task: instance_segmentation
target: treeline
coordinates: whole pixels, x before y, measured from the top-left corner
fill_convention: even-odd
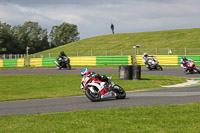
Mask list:
[[[45,50],[51,48],[59,46],[76,41],[80,39],[78,36],[79,34],[78,30],[77,25],[71,24],[64,22],[61,25],[57,26],[53,26],[49,34],[48,33],[47,29],[43,29],[38,23],[39,22],[33,22],[29,21],[24,23],[23,25],[13,26],[13,28],[10,24],[4,23],[3,24],[0,20],[0,54],[11,54],[9,53],[16,54],[25,54],[26,52],[26,48],[29,47],[29,52],[30,54]]]

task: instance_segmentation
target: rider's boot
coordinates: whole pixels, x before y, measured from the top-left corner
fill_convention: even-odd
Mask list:
[[[111,84],[112,88],[115,84],[111,79],[111,77],[107,77],[108,79],[108,83]]]

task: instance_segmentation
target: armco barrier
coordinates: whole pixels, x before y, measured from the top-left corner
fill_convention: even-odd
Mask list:
[[[3,67],[3,60],[0,59],[0,67]]]
[[[41,67],[42,65],[42,59],[44,58],[31,58],[30,61],[30,66],[37,67]]]
[[[17,62],[18,65],[16,66],[20,67],[24,67],[25,62],[24,58],[17,59],[18,63]]]
[[[24,59],[22,58],[18,59],[8,59],[0,60],[0,67],[24,67]]]
[[[56,58],[42,58],[42,66],[55,66],[54,60],[55,62],[56,60]]]
[[[17,59],[6,59],[4,60],[3,61],[3,67],[17,67]]]
[[[88,56],[84,57],[69,57],[71,61],[71,65],[74,66],[85,66],[90,65],[88,66],[105,65],[131,65],[132,63],[132,57],[130,56],[91,56]],[[184,55],[175,56],[171,55],[155,55],[155,56],[158,60],[161,66],[162,65],[179,65],[181,59]],[[56,60],[56,58],[31,58],[30,61],[30,66],[40,67],[41,66],[55,66],[54,60],[55,62]],[[0,59],[0,67],[24,67],[25,60],[23,59],[25,58],[21,58],[19,59],[3,59],[5,60]],[[194,60],[195,64],[198,66],[200,66],[200,56],[198,55],[193,55],[191,56],[185,56],[188,58]],[[143,61],[142,60],[143,55],[137,55],[136,57],[138,66],[139,65],[144,65]]]
[[[192,59],[194,61],[195,65],[200,66],[200,56],[199,55],[195,55],[189,56],[179,55],[178,58],[178,64],[180,64],[181,60],[181,59],[183,56],[189,59]]]
[[[132,60],[131,56],[97,56],[96,59],[96,65],[130,65],[132,64]]]
[[[69,57],[71,62],[71,66],[86,66],[84,65],[92,66],[96,66],[96,56],[87,56],[89,57],[85,56],[87,57]]]
[[[47,66],[55,66],[54,60],[55,62],[56,60],[56,58],[31,58],[30,61],[30,66],[36,67]]]
[[[157,58],[160,65],[178,65],[178,56],[168,55],[155,55],[156,59]],[[143,56],[142,55],[138,55],[136,56],[137,64],[142,65],[144,65],[143,60],[142,62]]]
[[[131,65],[132,63],[132,57],[130,56],[87,56],[85,57],[69,57],[71,61],[71,65],[74,66],[86,66],[107,65]],[[155,56],[158,60],[161,66],[162,65],[179,65],[181,59],[184,55],[175,56],[171,55],[155,55]],[[56,58],[31,58],[30,61],[30,66],[40,67],[41,66],[55,66],[54,60],[55,62],[56,60]],[[25,58],[21,58],[19,59],[3,59],[5,60],[0,59],[0,67],[24,67],[25,60],[23,59]],[[200,66],[200,56],[198,55],[193,55],[191,56],[185,56],[188,58],[194,60],[195,64],[198,66]],[[136,57],[138,66],[139,65],[144,65],[143,61],[142,60],[143,55],[137,55]]]
[[[98,56],[100,57],[92,56],[87,56],[83,57],[68,57],[70,58],[70,62],[72,66],[88,66],[105,65],[130,65],[132,64],[132,60],[131,56]],[[40,67],[41,66],[55,66],[54,60],[55,62],[56,60],[56,58],[31,58],[30,61],[30,66]]]

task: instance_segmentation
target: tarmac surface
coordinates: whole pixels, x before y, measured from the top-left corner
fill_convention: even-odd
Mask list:
[[[35,68],[31,69],[16,69],[0,70],[0,75],[48,75],[71,74],[80,74],[82,68],[72,68],[72,70],[62,69],[63,70],[58,70],[55,68]],[[199,78],[200,76],[200,74],[185,74],[181,68],[177,67],[167,67],[162,69],[165,69],[162,71],[149,71],[145,68],[141,68],[143,69],[141,71],[143,75],[164,75],[175,76],[191,78]],[[89,71],[93,71],[100,74],[119,74],[119,68],[88,68]]]
[[[35,114],[40,113],[66,112],[66,111],[89,110],[93,109],[112,108],[124,107],[137,106],[147,106],[158,105],[179,104],[196,102],[200,102],[200,86],[193,86],[195,87],[190,87],[168,88],[164,88],[153,90],[138,91],[132,92],[127,92],[127,96],[124,100],[109,99],[99,102],[92,102],[84,96],[63,97],[59,98],[38,99],[32,100],[24,100],[12,101],[0,102],[0,116],[9,115]],[[40,69],[18,69],[0,70],[0,75],[42,75],[63,74],[80,74],[81,68],[74,68],[71,70],[59,70],[52,68],[44,68]],[[168,68],[164,68],[164,71],[149,71],[145,68],[142,68],[142,74],[147,75],[165,75],[185,77],[196,78],[200,78],[200,74],[184,74],[181,68],[175,68],[172,67]],[[94,71],[100,74],[119,74],[119,68],[89,68],[90,71]]]

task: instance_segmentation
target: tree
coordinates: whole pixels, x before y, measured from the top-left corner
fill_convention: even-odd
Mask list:
[[[77,27],[77,25],[71,24],[64,22],[61,25],[57,26],[53,26],[49,36],[50,38],[50,46],[53,47],[54,47],[70,43],[76,41],[77,41],[81,38],[78,37],[79,33]]]
[[[6,23],[2,23],[0,20],[0,53],[3,53],[1,54],[5,53],[9,53],[9,48],[8,50],[9,46],[13,45],[12,44],[12,40],[13,42],[11,31],[11,25],[10,25]]]
[[[30,47],[29,53],[31,54],[32,53],[38,52],[49,48],[48,37],[47,33],[47,29],[42,29],[41,26],[39,26],[38,22],[34,22],[28,21],[29,22],[25,22],[24,25],[20,26],[14,26],[12,30],[13,34],[16,38],[17,41],[18,39],[19,45],[20,53],[25,53],[26,51],[26,47]]]
[[[4,23],[3,24],[0,20],[0,54],[11,54],[9,53],[17,54],[22,54],[26,53],[26,47],[30,47],[29,53],[31,54],[37,52],[48,49],[49,48],[58,46],[73,42],[79,40],[79,36],[78,38],[79,33],[77,30],[77,25],[67,23],[63,23],[59,26],[53,26],[49,36],[48,35],[47,29],[43,29],[39,26],[38,22],[32,22],[30,21],[26,22],[22,25],[11,27],[11,25]],[[50,37],[51,42],[50,43],[48,41],[48,37]]]

